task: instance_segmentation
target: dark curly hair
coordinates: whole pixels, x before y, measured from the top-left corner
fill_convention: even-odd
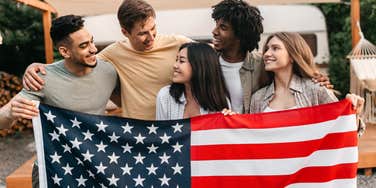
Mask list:
[[[65,15],[67,16],[62,16],[57,18],[52,21],[52,25],[50,31],[50,35],[56,47],[64,43],[64,44],[68,44],[70,43],[70,39],[69,34],[73,33],[83,28],[84,26],[84,21],[81,16],[71,15]]]
[[[254,49],[258,49],[258,43],[263,32],[263,28],[262,21],[263,19],[258,8],[253,6],[251,6],[247,3],[241,0],[224,0],[217,4],[213,6],[212,18],[217,21],[221,19],[224,21],[229,23],[232,27],[234,31],[234,35],[240,40],[240,45],[242,50],[247,51],[253,51]]]

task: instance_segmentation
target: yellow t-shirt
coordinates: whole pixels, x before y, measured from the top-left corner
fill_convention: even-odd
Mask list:
[[[133,49],[128,39],[124,41],[114,43],[107,47],[98,54],[98,57],[112,63],[117,70],[121,85],[122,112],[124,117],[149,120],[155,120],[156,96],[159,90],[164,86],[171,84],[173,69],[173,65],[175,62],[178,49],[183,43],[189,42],[192,40],[184,36],[170,35],[157,35],[154,42],[154,47],[148,51],[137,51]]]

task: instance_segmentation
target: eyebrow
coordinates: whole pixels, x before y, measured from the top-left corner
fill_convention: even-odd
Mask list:
[[[180,56],[177,58],[182,59],[187,59],[187,57],[185,56]]]
[[[79,44],[80,47],[83,45],[87,44],[91,41],[93,41],[93,35],[89,41],[86,41]]]
[[[143,34],[149,32],[147,31],[142,31],[137,34]],[[154,24],[152,28],[149,30],[154,30],[156,26],[156,24]]]

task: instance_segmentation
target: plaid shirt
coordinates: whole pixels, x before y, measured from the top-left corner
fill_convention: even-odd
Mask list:
[[[295,99],[296,105],[298,108],[311,106],[328,103],[339,101],[338,100],[333,93],[333,92],[324,87],[314,83],[310,79],[306,78],[302,78],[296,75],[293,75],[289,88]],[[275,90],[274,87],[274,81],[271,84],[263,88],[259,89],[256,93],[252,95],[250,110],[251,113],[256,113],[263,112],[273,98]]]

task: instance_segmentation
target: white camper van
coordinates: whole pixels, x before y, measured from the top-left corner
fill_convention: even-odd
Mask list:
[[[260,42],[260,49],[264,45],[264,41],[269,34],[275,32],[280,31],[299,32],[306,40],[310,46],[315,57],[315,62],[323,67],[329,62],[329,51],[325,18],[321,11],[316,7],[311,5],[265,5],[263,6],[258,6],[264,19],[263,23],[264,27],[264,33]],[[156,18],[158,33],[169,34],[181,34],[189,37],[195,40],[211,42],[212,38],[211,32],[215,25],[215,23],[211,17],[212,8],[199,8],[195,9],[162,10],[156,12]],[[97,45],[104,46],[116,41],[125,39],[120,31],[120,27],[115,14],[111,15],[94,16],[85,18],[87,27],[93,34]]]

